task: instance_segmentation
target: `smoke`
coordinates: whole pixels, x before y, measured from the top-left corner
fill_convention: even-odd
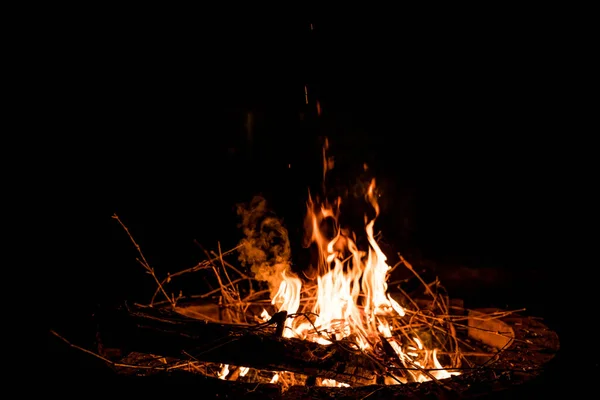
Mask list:
[[[242,228],[245,236],[240,242],[239,261],[244,265],[250,267],[254,277],[258,280],[267,282],[271,293],[271,298],[275,295],[283,278],[283,273],[290,270],[291,249],[287,230],[276,216],[268,210],[266,200],[259,196],[255,196],[249,204],[238,204],[237,213],[241,218],[240,228]]]

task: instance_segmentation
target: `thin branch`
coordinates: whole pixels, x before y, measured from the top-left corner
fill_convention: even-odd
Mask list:
[[[119,218],[116,213],[111,217],[116,219],[125,231],[137,250],[142,260],[136,259],[146,270],[148,274],[152,276],[158,286],[158,287],[165,297],[171,304],[175,308],[175,301],[169,297],[155,273],[153,268],[151,268],[144,255],[140,247],[134,239],[129,230]]]
[[[135,365],[122,363],[118,363],[108,359],[94,352],[79,346],[72,343],[62,336],[53,330],[50,330],[50,334],[51,333],[72,348],[81,351],[102,361],[114,367],[131,368],[137,369],[154,370],[161,370],[166,371],[173,368],[167,367],[148,366],[140,365]]]
[[[202,270],[212,269],[211,263],[219,259],[219,256],[215,256],[215,257],[204,260],[198,263],[194,266],[174,273],[169,273],[168,276],[161,281],[161,285],[164,285],[172,280],[171,279],[182,275],[188,273],[196,272]],[[242,247],[242,244],[235,247],[222,253],[222,257],[228,255],[236,251]],[[152,297],[150,304],[160,304],[155,302],[155,298],[160,291],[160,286],[158,286],[155,292]]]

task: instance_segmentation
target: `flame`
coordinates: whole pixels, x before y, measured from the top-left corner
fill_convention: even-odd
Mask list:
[[[270,382],[272,384],[277,383],[277,382],[279,379],[279,373],[275,373]]]
[[[321,334],[314,336],[314,329],[335,335],[338,340],[354,334],[358,336],[357,343],[362,348],[366,347],[370,337],[376,336],[383,329],[377,327],[383,323],[376,316],[405,315],[405,310],[387,294],[386,278],[390,268],[386,263],[386,257],[374,239],[373,230],[375,220],[379,214],[379,208],[374,194],[375,180],[372,180],[366,196],[368,201],[372,204],[375,211],[375,218],[366,221],[366,234],[370,246],[365,258],[365,252],[359,250],[353,238],[343,232],[338,225],[340,198],[333,204],[324,203],[318,206],[309,195],[307,206],[307,217],[310,222],[309,241],[318,245],[319,259],[317,283],[317,298],[312,312],[318,315],[313,324],[303,321],[291,326],[291,332],[285,332],[289,336],[297,336],[307,339],[312,333],[314,341],[326,344],[331,343],[330,337]],[[271,303],[280,304],[279,311],[296,312],[300,303],[301,281],[295,276],[283,273],[279,290]],[[329,240],[319,227],[326,219],[332,219],[336,236]],[[364,300],[363,308],[359,306],[361,295]]]
[[[348,387],[351,386],[347,384],[342,382],[338,382],[332,379],[322,379],[321,381],[321,385],[319,386],[336,387]]]
[[[444,370],[437,357],[437,349],[426,349],[420,337],[408,338],[409,342],[403,344],[387,321],[389,317],[405,317],[406,311],[388,292],[387,278],[391,268],[387,263],[387,258],[375,239],[374,227],[380,212],[376,191],[376,180],[372,179],[365,194],[365,201],[372,208],[371,217],[364,216],[364,231],[368,245],[364,251],[359,249],[355,233],[341,227],[339,222],[341,198],[320,202],[309,194],[305,224],[306,232],[305,244],[314,245],[318,252],[318,264],[311,267],[317,271],[315,284],[314,279],[304,289],[302,280],[290,270],[289,263],[276,270],[276,279],[270,281],[279,283],[277,290],[272,286],[271,304],[279,311],[287,311],[288,315],[297,313],[300,308],[302,293],[313,292],[315,297],[310,310],[312,317],[298,318],[287,318],[283,336],[300,338],[327,345],[334,341],[349,338],[362,350],[372,350],[378,342],[386,341],[399,360],[407,368],[407,376],[386,378],[388,384],[404,383],[408,379],[419,382],[435,379],[442,379],[459,373]],[[324,182],[328,171],[333,168],[333,158],[327,156],[328,141],[323,148],[323,176]],[[323,379],[321,386],[342,386],[337,381]],[[260,319],[267,322],[271,315],[264,309]],[[430,368],[436,368],[431,372],[425,372]],[[272,381],[279,379],[276,373]]]
[[[221,364],[221,370],[218,374],[218,378],[224,380],[225,380],[227,376],[229,373],[229,364]]]
[[[406,367],[416,366],[422,368],[433,366],[436,370],[428,374],[409,371],[414,381],[421,382],[433,378],[442,379],[458,373],[445,371],[437,359],[437,350],[426,350],[418,337],[412,337],[414,346],[404,351],[401,344],[393,337],[392,329],[385,317],[405,317],[405,309],[387,293],[387,276],[390,270],[386,257],[374,238],[374,224],[380,212],[375,193],[376,182],[373,178],[369,186],[365,198],[376,213],[372,219],[365,218],[365,231],[369,247],[367,251],[360,251],[353,236],[339,227],[338,221],[341,199],[336,199],[334,203],[317,204],[310,196],[307,202],[307,214],[309,242],[314,243],[319,253],[317,270],[316,299],[311,312],[317,315],[313,322],[298,318],[286,320],[285,337],[297,337],[326,345],[352,335],[356,344],[363,350],[371,347],[382,338],[387,341],[398,357]],[[295,314],[299,308],[303,282],[295,275],[286,270],[281,273],[281,284],[271,303],[280,310]],[[320,227],[327,220],[334,225],[334,237],[329,239]],[[322,386],[340,386],[336,381],[324,380]],[[262,318],[269,317],[265,310]]]

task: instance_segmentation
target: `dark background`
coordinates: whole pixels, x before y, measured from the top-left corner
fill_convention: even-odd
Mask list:
[[[510,308],[527,307],[530,314],[544,317],[551,328],[568,338],[565,312],[573,284],[570,242],[575,233],[569,227],[577,208],[566,200],[579,184],[583,144],[576,135],[587,107],[573,90],[580,85],[579,65],[586,65],[586,53],[581,47],[587,27],[539,10],[510,10],[448,16],[443,12],[397,16],[386,10],[340,14],[309,9],[287,14],[252,13],[224,14],[206,11],[201,18],[146,10],[92,11],[55,28],[60,34],[52,42],[52,102],[58,109],[51,121],[57,124],[56,142],[68,149],[60,176],[67,177],[66,215],[60,223],[68,233],[61,238],[63,255],[48,274],[51,280],[49,325],[86,343],[92,312],[100,304],[115,304],[126,299],[146,301],[155,286],[135,261],[136,251],[112,215],[116,213],[128,227],[157,272],[173,272],[195,264],[204,257],[201,246],[214,251],[219,240],[225,250],[234,246],[241,236],[234,207],[260,193],[285,222],[292,239],[299,239],[307,188],[319,184],[321,139],[329,136],[339,168],[351,179],[357,166],[369,163],[383,192],[380,228],[398,252],[435,264],[457,295],[476,305],[493,305]],[[245,125],[250,112],[254,123],[251,138]],[[592,356],[583,358],[588,367],[598,367]],[[321,103],[322,116],[316,117],[316,99]],[[575,352],[560,357],[579,361]],[[308,89],[309,105],[305,104],[304,86]]]

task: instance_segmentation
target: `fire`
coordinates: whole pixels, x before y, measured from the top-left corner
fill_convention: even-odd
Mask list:
[[[303,293],[312,293],[316,298],[307,304],[313,305],[308,311],[313,318],[287,318],[283,337],[294,337],[329,345],[336,341],[347,339],[354,343],[361,350],[372,350],[382,341],[386,341],[407,370],[411,380],[419,382],[435,379],[442,379],[458,373],[446,371],[437,359],[437,349],[426,349],[420,337],[414,336],[403,344],[388,322],[389,318],[400,318],[406,316],[406,310],[388,294],[387,278],[391,268],[387,263],[387,258],[375,239],[374,230],[375,223],[380,214],[376,193],[376,182],[373,178],[365,194],[365,200],[372,208],[375,216],[364,218],[364,231],[369,247],[363,251],[358,248],[355,234],[340,226],[339,221],[341,197],[332,202],[315,200],[309,194],[306,217],[308,242],[315,246],[319,254],[317,268],[316,288],[309,285],[303,288],[303,281],[286,267],[280,274],[280,284],[271,301],[276,310],[294,314],[299,313]],[[332,160],[324,159],[324,176],[333,166]],[[324,386],[341,386],[338,382],[325,379],[320,383]],[[325,223],[333,226],[333,235],[327,235],[322,228]],[[385,383],[407,382],[406,377],[395,377]],[[262,319],[266,320],[271,316],[263,309]],[[436,368],[431,372],[423,372],[427,368]]]
[[[356,185],[364,189],[365,212],[361,227],[354,232],[341,217],[342,198],[307,196],[305,241],[316,253],[309,270],[293,272],[290,259],[291,249],[287,231],[279,219],[269,212],[262,197],[256,195],[249,205],[237,205],[245,236],[233,250],[207,253],[208,258],[191,267],[159,279],[124,224],[113,214],[138,250],[140,263],[158,284],[149,305],[130,304],[116,310],[114,322],[108,313],[103,329],[109,337],[126,327],[123,338],[113,341],[124,345],[122,349],[99,346],[98,357],[119,372],[131,369],[170,371],[175,369],[222,380],[277,384],[283,390],[300,386],[308,387],[411,383],[432,380],[446,389],[459,382],[441,383],[436,381],[458,375],[463,360],[472,371],[498,359],[501,352],[516,339],[514,328],[498,319],[511,315],[511,311],[484,312],[464,309],[461,301],[453,302],[437,278],[428,284],[401,255],[392,269],[378,242],[375,227],[380,211],[376,179],[371,179],[368,185]],[[177,304],[184,294],[168,294],[163,287],[175,277],[195,271],[213,272],[219,287],[198,296],[190,296],[182,306]],[[403,264],[417,281],[397,281],[397,297],[388,292],[388,279],[393,268]],[[224,255],[236,253],[241,266],[235,266],[224,259]],[[558,351],[558,336],[547,338],[539,335],[545,341],[555,342],[547,350]],[[333,160],[324,158],[323,178],[333,166]],[[55,332],[50,332],[69,345],[94,355],[92,351],[75,346]],[[131,349],[120,361],[110,359]],[[161,293],[167,300],[155,303],[155,297]],[[503,367],[515,359],[501,359]],[[461,309],[462,313],[453,315],[450,309]],[[411,283],[423,284],[418,292]],[[533,369],[528,359],[527,363],[523,370]],[[461,333],[469,339],[464,340],[456,333]],[[536,326],[539,332],[548,328]]]

